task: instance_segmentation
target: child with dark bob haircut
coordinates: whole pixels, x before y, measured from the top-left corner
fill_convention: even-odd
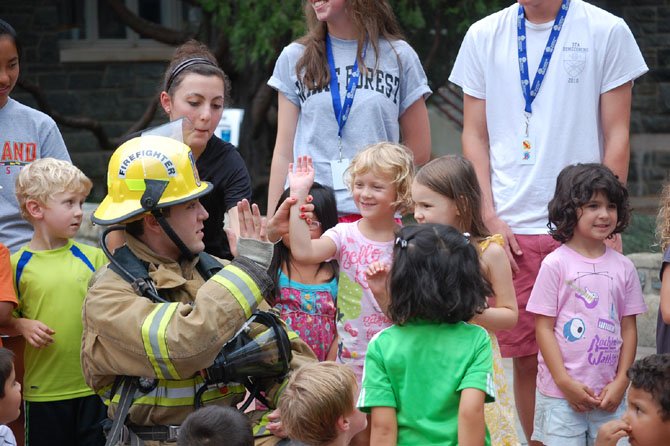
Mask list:
[[[450,226],[435,224],[424,224],[400,229],[395,240],[393,265],[391,269],[389,315],[394,325],[378,333],[370,342],[366,356],[363,382],[358,404],[362,411],[371,413],[371,444],[394,444],[403,445],[434,444],[453,445],[490,444],[484,416],[484,403],[493,401],[495,392],[493,382],[491,341],[485,328],[467,322],[486,307],[486,296],[491,294],[490,286],[482,276],[477,249],[469,242],[469,236]]]
[[[668,443],[670,436],[670,354],[654,354],[636,361],[628,371],[627,375],[631,382],[628,392],[628,407],[626,412],[620,420],[615,420],[605,424],[600,428],[595,446],[614,446],[622,437],[628,437],[630,444],[638,446],[654,446]]]
[[[549,232],[555,240],[564,243],[571,239],[579,218],[578,213],[581,207],[588,203],[596,192],[602,192],[612,204],[616,205],[617,213],[617,222],[610,236],[624,231],[630,221],[631,215],[627,189],[607,166],[595,163],[569,165],[561,171],[557,179],[555,194],[548,206]]]
[[[469,242],[469,234],[464,235],[450,225],[428,224],[426,230],[419,226],[410,226],[400,231],[394,247],[394,262],[391,272],[390,285],[392,296],[388,311],[391,319],[396,325],[403,325],[412,321],[425,321],[454,324],[463,321],[468,321],[486,308],[486,296],[492,294],[489,283],[481,276],[478,252]]]

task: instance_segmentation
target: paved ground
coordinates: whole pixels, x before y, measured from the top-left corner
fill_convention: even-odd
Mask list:
[[[508,382],[508,387],[511,393],[513,388],[512,385],[512,360],[508,358],[503,358],[503,365],[505,369],[506,378]],[[656,352],[654,348],[642,347],[638,347],[636,357],[638,359],[654,353]],[[521,441],[521,445],[525,446],[528,444],[525,439],[521,426],[517,419],[517,430],[519,437]],[[511,396],[513,400],[513,392]]]

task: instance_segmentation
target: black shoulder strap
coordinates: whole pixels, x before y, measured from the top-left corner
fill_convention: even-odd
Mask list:
[[[115,250],[112,260],[109,267],[132,285],[136,293],[143,296],[151,298],[146,292],[151,289],[151,279],[148,272],[148,264],[139,259],[125,244],[123,246]]]
[[[224,266],[215,258],[209,254],[205,252],[201,252],[198,256],[199,256],[199,260],[196,267],[199,272],[204,279],[207,280],[220,271]]]
[[[110,263],[110,268],[118,274],[122,276],[127,280],[131,278],[126,277],[126,272],[131,274],[135,278],[141,278],[145,279],[149,278],[148,269],[148,265],[142,261],[129,249],[127,245],[123,245],[123,246],[115,250],[113,256],[123,267],[127,271],[122,271],[114,262]]]
[[[115,261],[110,263],[110,268],[133,285],[133,287],[138,294],[145,295],[145,288],[151,281],[148,271],[148,264],[139,259],[125,244],[114,252],[113,257]],[[207,280],[220,271],[224,267],[218,260],[209,254],[201,251],[196,267],[198,271],[205,280]]]

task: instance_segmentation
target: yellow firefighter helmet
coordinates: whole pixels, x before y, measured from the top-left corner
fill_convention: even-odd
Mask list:
[[[129,222],[136,219],[142,214],[186,202],[211,192],[213,186],[208,182],[200,181],[191,149],[186,145],[169,137],[146,135],[128,140],[116,150],[110,159],[107,176],[108,193],[91,218],[95,224],[106,225]]]

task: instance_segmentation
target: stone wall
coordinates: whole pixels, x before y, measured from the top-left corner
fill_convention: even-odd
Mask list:
[[[638,338],[638,346],[651,347],[655,348],[656,344],[656,328],[659,304],[659,296],[661,284],[659,276],[660,267],[662,262],[662,253],[637,253],[628,256],[636,266],[642,287],[644,298],[649,310],[645,314],[637,316]]]

